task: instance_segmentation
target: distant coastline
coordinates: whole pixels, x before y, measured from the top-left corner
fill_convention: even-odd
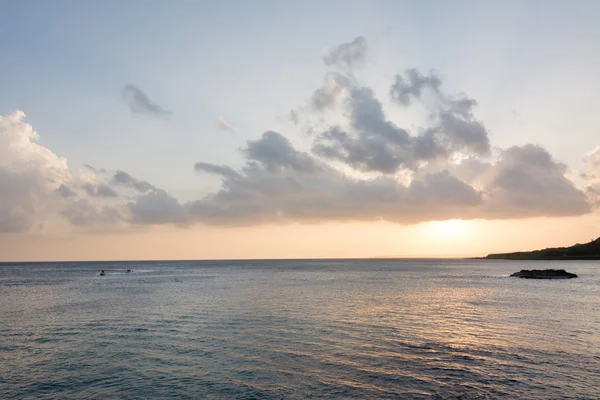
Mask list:
[[[568,247],[547,248],[545,249],[526,252],[518,252],[506,253],[490,254],[484,257],[479,257],[476,259],[521,260],[600,260],[600,238],[599,238],[583,244],[578,244]]]

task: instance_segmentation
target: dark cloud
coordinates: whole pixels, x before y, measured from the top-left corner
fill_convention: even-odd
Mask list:
[[[185,224],[191,222],[189,216],[183,206],[173,197],[164,190],[158,189],[143,195],[139,196],[132,202],[127,205],[132,216],[130,222],[140,224]]]
[[[71,197],[76,196],[76,193],[68,186],[64,184],[61,184],[58,189],[55,190],[56,193],[63,197]]]
[[[467,120],[459,117],[455,114],[451,112],[442,112],[439,116],[439,124],[434,131],[438,132],[439,138],[444,148],[449,149],[448,153],[459,152],[473,153],[482,156],[486,156],[491,152],[488,134],[486,128],[481,122],[472,119]]]
[[[197,162],[193,168],[198,172],[204,172],[223,176],[234,177],[239,174],[232,168],[228,166],[216,165],[208,163],[201,162]]]
[[[442,80],[436,74],[424,75],[415,69],[408,69],[404,76],[398,75],[390,91],[394,101],[406,106],[411,104],[412,99],[424,100],[424,93],[427,88],[432,94],[432,99],[425,104],[430,110],[431,126],[425,129],[421,129],[419,134],[413,135],[386,118],[382,105],[371,88],[359,85],[354,79],[337,72],[328,74],[322,87],[316,90],[311,98],[312,109],[321,112],[339,103],[343,105],[342,109],[349,122],[349,127],[330,126],[315,135],[312,149],[315,154],[325,159],[343,163],[356,170],[389,174],[404,169],[416,170],[430,162],[434,162],[451,157],[456,154],[486,156],[490,154],[490,145],[487,131],[484,125],[473,117],[473,108],[477,105],[476,101],[463,94],[449,96],[441,91]]]
[[[139,192],[147,192],[156,189],[156,187],[145,181],[139,180],[133,177],[124,171],[120,170],[117,170],[112,179],[112,183],[115,185],[132,188]]]
[[[344,67],[352,67],[363,62],[366,58],[367,52],[367,41],[363,36],[359,36],[349,43],[342,43],[331,49],[323,56],[323,60],[326,65],[336,65]]]
[[[307,154],[300,152],[293,148],[289,140],[277,132],[272,131],[264,132],[260,139],[247,141],[247,146],[243,151],[248,159],[252,162],[258,162],[266,169],[270,171],[291,170],[302,173],[315,172],[319,167],[315,160]]]
[[[87,182],[82,185],[81,188],[84,189],[87,194],[92,197],[103,197],[107,198],[112,197],[118,197],[118,193],[111,187],[105,184],[101,183],[91,183]]]
[[[365,87],[355,87],[348,91],[346,102],[346,111],[349,118],[352,131],[347,132],[338,127],[333,127],[316,135],[313,145],[313,152],[323,158],[342,162],[357,170],[387,173],[392,173],[400,168],[414,168],[419,156],[426,157],[432,157],[440,153],[439,146],[432,137],[416,139],[410,136],[408,132],[386,119],[381,103],[376,99],[372,90]]]
[[[149,98],[146,93],[139,88],[132,84],[128,84],[124,86],[122,93],[125,101],[126,101],[132,113],[139,114],[147,114],[160,117],[165,117],[170,116],[171,112],[152,102]]]
[[[410,105],[413,100],[424,100],[424,94],[427,89],[431,92],[433,100],[427,103],[427,107],[430,108],[434,126],[429,129],[437,138],[441,146],[446,149],[447,155],[456,152],[465,152],[485,156],[490,153],[490,144],[487,130],[484,125],[473,117],[473,110],[477,105],[477,101],[463,94],[455,96],[449,96],[441,90],[442,80],[434,73],[425,76],[415,69],[409,69],[405,71],[405,76],[396,75],[395,80],[390,89],[390,94],[393,101],[405,107]]]
[[[413,99],[420,99],[424,91],[428,89],[437,92],[442,83],[440,78],[433,73],[427,76],[423,75],[416,69],[407,69],[405,72],[405,77],[399,74],[395,76],[395,80],[390,89],[390,95],[393,100],[404,106],[409,106]]]

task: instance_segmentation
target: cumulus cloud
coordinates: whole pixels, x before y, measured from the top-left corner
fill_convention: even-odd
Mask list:
[[[514,218],[538,216],[542,215],[551,216],[564,216],[585,214],[590,211],[590,207],[583,192],[575,187],[573,183],[564,176],[567,171],[566,165],[558,162],[543,148],[533,145],[511,147],[504,151],[497,162],[488,173],[485,189],[487,200],[483,212],[486,218]]]
[[[126,84],[123,89],[122,92],[123,97],[129,107],[131,112],[135,114],[146,114],[158,117],[167,117],[172,113],[157,104],[152,102],[146,93],[136,86],[132,84]]]
[[[318,133],[313,144],[313,152],[323,158],[342,162],[357,170],[385,173],[392,173],[401,168],[415,168],[419,160],[434,157],[445,152],[430,135],[419,138],[410,136],[408,132],[386,119],[381,103],[375,96],[372,90],[367,87],[353,87],[348,92],[345,104],[345,110],[350,122],[351,131],[346,131],[338,126],[334,126],[325,131]]]
[[[424,74],[412,68],[394,78],[389,93],[393,105],[405,108],[420,102],[428,112],[426,125],[409,131],[390,119],[374,90],[347,72],[355,65],[366,60],[366,39],[359,38],[332,48],[324,57],[325,64],[340,68],[327,74],[321,86],[314,91],[305,110],[289,113],[292,120],[310,123],[313,116],[319,117],[318,128],[303,139],[310,140],[307,151],[296,148],[287,137],[276,131],[266,131],[259,138],[247,141],[241,152],[244,162],[241,168],[199,161],[194,166],[195,172],[216,175],[221,178],[221,187],[196,200],[181,202],[167,191],[121,170],[110,172],[87,165],[79,172],[69,170],[67,162],[36,142],[38,137],[20,112],[0,117],[0,232],[20,232],[40,229],[52,215],[60,215],[78,229],[115,226],[131,228],[142,225],[173,224],[181,226],[197,223],[232,226],[264,223],[360,220],[383,220],[405,224],[432,220],[481,218],[490,219],[578,215],[590,212],[594,205],[600,205],[600,147],[586,155],[587,169],[582,176],[588,185],[582,190],[567,178],[567,167],[538,145],[512,146],[491,157],[489,136],[484,124],[475,118],[476,100],[462,93],[448,94],[444,92],[442,79],[434,73]],[[137,88],[128,84],[124,90],[132,111],[160,115],[169,114]],[[232,127],[221,119],[221,128],[227,130]]]
[[[482,122],[476,120],[473,115],[473,109],[477,106],[477,102],[463,93],[454,96],[444,93],[441,88],[442,84],[442,79],[433,72],[428,75],[423,75],[416,69],[407,69],[403,75],[397,74],[394,82],[390,88],[390,94],[392,101],[404,107],[410,106],[415,99],[425,102],[427,107],[430,111],[434,125],[429,129],[449,154],[456,152],[473,152],[484,157],[490,153],[490,144],[487,130]],[[426,92],[430,93],[430,100],[426,101]]]
[[[367,52],[367,42],[363,35],[355,38],[352,42],[342,43],[330,49],[323,57],[323,61],[327,66],[334,65],[345,67],[352,67],[363,62],[366,58]]]
[[[39,231],[57,216],[62,216],[74,226],[81,228],[93,228],[101,225],[111,229],[122,228],[131,218],[124,203],[118,199],[118,194],[109,182],[104,182],[107,170],[94,168],[88,165],[81,171],[73,171],[68,168],[66,159],[57,156],[49,149],[37,144],[39,136],[25,120],[25,114],[18,111],[11,114],[0,116],[0,232],[24,232]],[[112,177],[112,184],[130,188],[140,193],[145,193],[158,190],[153,185],[135,178],[123,171],[118,170]]]
[[[30,125],[24,122],[25,113],[18,111],[11,114],[0,116],[0,232],[18,232],[41,229],[48,213],[55,212],[60,206],[60,202],[72,194],[68,184],[72,177],[68,169],[66,159],[59,157],[48,149],[36,143],[39,137]]]
[[[230,225],[285,221],[358,220],[383,219],[406,223],[412,223],[434,218],[454,218],[479,204],[482,196],[471,187],[450,175],[447,171],[426,175],[422,180],[414,181],[407,187],[399,183],[392,177],[386,176],[368,180],[352,178],[313,157],[294,148],[289,141],[277,132],[267,132],[257,141],[249,141],[245,151],[246,163],[242,171],[234,174],[229,171],[221,173],[223,166],[213,166],[213,170],[223,176],[223,189],[204,198],[181,205],[187,214],[188,218],[206,223]],[[273,160],[273,149],[277,149],[277,159]],[[265,154],[255,149],[270,149]],[[212,169],[204,165],[202,169],[207,171]]]
[[[227,131],[232,131],[234,130],[231,124],[230,124],[222,118],[224,117],[218,117],[216,120],[217,127],[222,130]]]
[[[474,155],[485,156],[490,154],[490,144],[487,130],[484,125],[473,117],[473,110],[477,102],[463,94],[451,96],[446,94],[441,90],[442,80],[436,74],[424,75],[415,69],[409,69],[402,75],[397,75],[390,91],[393,101],[405,107],[411,105],[413,100],[417,99],[425,102],[425,92],[429,90],[431,99],[425,103],[430,113],[430,125],[412,135],[405,129],[388,120],[383,110],[383,106],[371,88],[357,83],[352,77],[336,72],[326,75],[325,84],[315,91],[311,99],[312,109],[318,112],[333,108],[337,104],[343,104],[342,110],[349,123],[349,127],[343,128],[338,125],[331,126],[316,134],[313,146],[313,152],[322,158],[343,163],[354,169],[367,172],[394,173],[403,169],[415,170],[428,163],[450,158],[457,154],[464,156]]]

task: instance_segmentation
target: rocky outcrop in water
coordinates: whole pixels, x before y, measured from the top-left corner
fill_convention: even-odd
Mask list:
[[[579,277],[575,274],[567,272],[563,269],[558,270],[550,269],[545,270],[523,270],[514,273],[509,276],[516,277],[528,279],[567,279],[575,278]]]

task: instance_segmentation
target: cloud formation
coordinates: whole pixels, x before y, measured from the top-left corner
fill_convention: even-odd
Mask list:
[[[90,182],[86,182],[81,186],[89,196],[94,197],[118,197],[118,194],[115,189],[106,184],[101,183],[95,184]]]
[[[329,66],[334,65],[345,67],[352,67],[365,61],[367,53],[367,40],[362,36],[358,36],[353,41],[346,43],[342,43],[330,49],[322,58],[324,63]]]
[[[420,99],[422,96],[424,91],[428,89],[435,93],[439,93],[439,89],[442,83],[441,79],[433,73],[427,76],[422,75],[417,69],[412,68],[405,71],[405,76],[398,74],[395,76],[395,80],[390,89],[390,95],[393,100],[404,106],[409,106],[413,99]]]
[[[424,74],[413,68],[395,76],[389,87],[388,104],[403,109],[419,104],[428,112],[424,126],[408,129],[400,126],[386,115],[384,104],[373,89],[349,72],[351,68],[366,60],[367,46],[366,38],[360,37],[331,49],[323,58],[325,64],[336,68],[326,74],[323,82],[308,99],[309,106],[289,113],[294,122],[318,120],[318,128],[304,138],[305,149],[296,148],[284,134],[269,129],[256,139],[248,140],[240,153],[244,160],[241,168],[198,161],[193,166],[197,173],[220,176],[222,187],[196,200],[181,202],[166,190],[121,170],[98,169],[86,164],[81,171],[70,171],[65,160],[37,143],[38,136],[24,120],[24,113],[18,112],[0,117],[0,232],[21,232],[41,230],[52,218],[61,217],[78,230],[118,229],[146,225],[171,224],[185,226],[195,223],[230,226],[266,223],[372,220],[383,220],[405,224],[448,219],[497,219],[581,215],[600,205],[600,147],[586,155],[585,187],[579,189],[568,177],[568,169],[540,146],[528,145],[498,149],[492,156],[490,139],[484,124],[475,117],[477,101],[463,93],[449,94],[444,91],[443,80],[435,73]],[[128,84],[123,90],[132,111],[165,116],[168,112],[150,101],[142,91]],[[222,130],[233,129],[226,121],[219,119]]]
[[[123,98],[129,106],[131,112],[135,114],[145,114],[157,117],[167,117],[172,113],[159,105],[151,101],[146,93],[136,86],[132,84],[126,84],[122,91]]]
[[[126,172],[121,170],[117,170],[117,172],[113,175],[112,180],[113,185],[125,187],[130,188],[143,193],[157,189],[153,185],[146,181],[143,181],[133,177]]]
[[[588,196],[588,201],[595,207],[600,208],[600,146],[587,154],[584,159],[586,166],[586,171],[581,175],[587,182],[586,189],[586,193]]]
[[[65,159],[57,156],[48,149],[36,143],[39,137],[30,125],[24,122],[25,115],[21,110],[11,114],[0,116],[0,232],[19,232],[42,229],[46,214],[55,212],[60,206],[61,200],[73,194],[68,184],[72,178]]]

